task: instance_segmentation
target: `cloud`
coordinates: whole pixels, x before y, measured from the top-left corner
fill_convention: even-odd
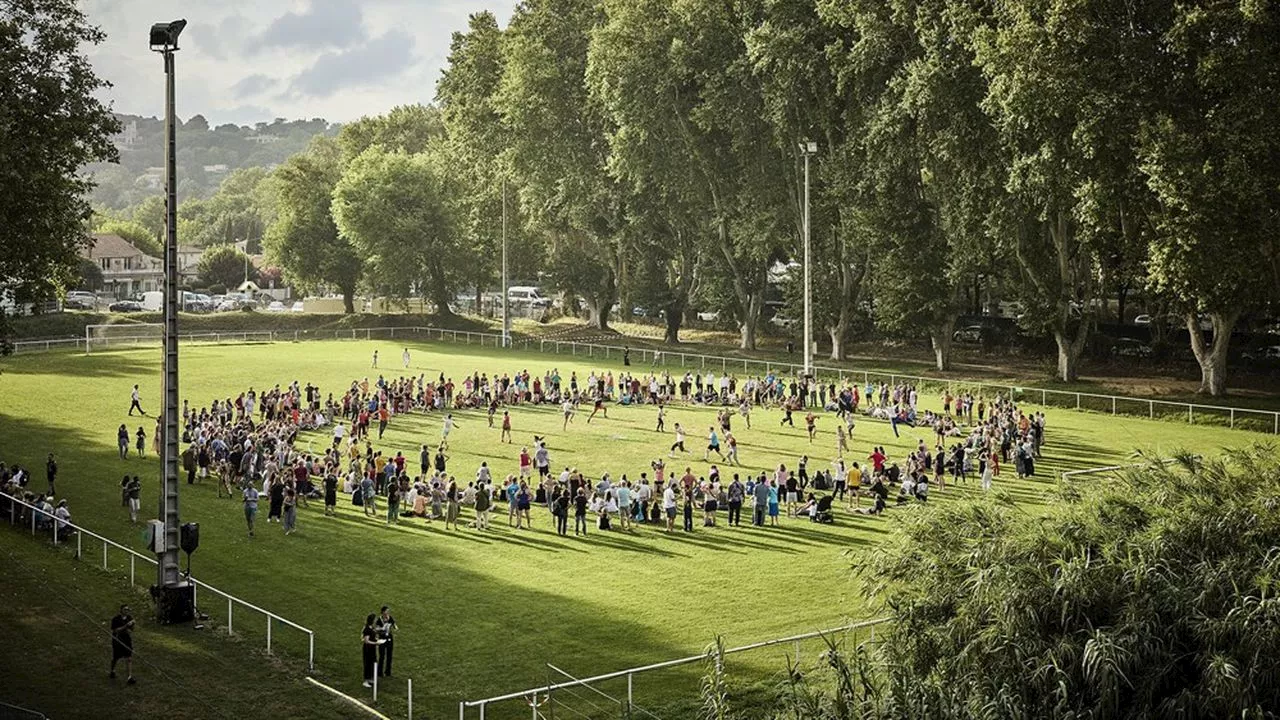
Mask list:
[[[257,35],[255,45],[261,48],[273,48],[315,50],[335,48],[349,48],[368,40],[363,24],[359,4],[350,0],[313,0],[304,12],[289,12],[273,20],[264,31]]]
[[[233,96],[237,99],[242,99],[246,97],[264,93],[274,88],[279,84],[279,80],[259,73],[244,77],[233,85],[230,89]]]
[[[328,97],[340,90],[355,86],[366,86],[383,82],[399,75],[415,62],[413,53],[414,39],[406,31],[392,30],[359,46],[346,51],[326,53],[317,58],[315,62],[292,79],[285,97]]]

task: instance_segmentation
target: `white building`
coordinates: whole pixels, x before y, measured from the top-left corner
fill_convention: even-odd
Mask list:
[[[127,241],[115,234],[93,234],[91,244],[81,251],[81,256],[95,262],[102,270],[105,290],[121,298],[128,297],[132,294],[162,289],[163,283],[163,261],[147,255]]]

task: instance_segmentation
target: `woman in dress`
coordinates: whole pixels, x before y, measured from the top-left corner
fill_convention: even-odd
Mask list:
[[[521,481],[516,497],[517,506],[516,525],[518,529],[522,527],[521,522],[522,518],[525,529],[531,529],[531,517],[530,512],[532,501],[532,494],[526,481]]]
[[[778,522],[779,510],[779,493],[776,481],[769,482],[768,511],[771,525],[776,526]]]
[[[455,529],[459,529],[459,520],[460,510],[459,491],[455,480],[450,480],[446,493],[447,506],[446,519],[446,530],[452,524]]]
[[[280,522],[282,518],[285,493],[285,487],[283,482],[277,477],[273,477],[270,482],[269,491],[269,512],[267,520],[269,523],[274,519],[276,522]]]

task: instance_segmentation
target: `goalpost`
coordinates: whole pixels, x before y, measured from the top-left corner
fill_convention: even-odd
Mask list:
[[[85,329],[85,352],[89,353],[96,349],[107,349],[113,347],[126,347],[160,345],[163,339],[163,323],[116,323],[87,325]],[[275,334],[268,330],[258,331],[211,332],[188,334],[180,334],[179,340],[185,344],[196,342],[207,343],[254,343],[271,342],[275,340]]]
[[[85,329],[85,352],[89,353],[95,348],[100,349],[112,347],[160,344],[163,338],[163,323],[116,323],[114,324],[103,324],[87,325]]]

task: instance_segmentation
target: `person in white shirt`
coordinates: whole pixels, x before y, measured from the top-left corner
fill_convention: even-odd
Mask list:
[[[410,362],[411,358],[410,353],[407,347],[402,351],[402,363],[404,368],[407,369],[410,367]]]
[[[567,425],[571,420],[574,413],[574,408],[572,400],[567,397],[562,404],[563,420],[562,430],[567,430]]]
[[[333,432],[333,445],[336,449],[341,444],[342,440],[346,437],[347,429],[344,423],[336,423]]]
[[[71,520],[71,515],[67,505],[66,499],[60,501],[53,515],[57,519],[56,533],[56,537],[60,539],[66,537],[66,529]]]
[[[677,510],[676,495],[673,482],[667,485],[663,493],[663,507],[666,514],[666,532],[673,532]]]
[[[132,417],[134,409],[137,409],[142,416],[146,416],[146,413],[140,405],[140,394],[139,385],[135,384],[131,392],[131,403],[128,414]]]

